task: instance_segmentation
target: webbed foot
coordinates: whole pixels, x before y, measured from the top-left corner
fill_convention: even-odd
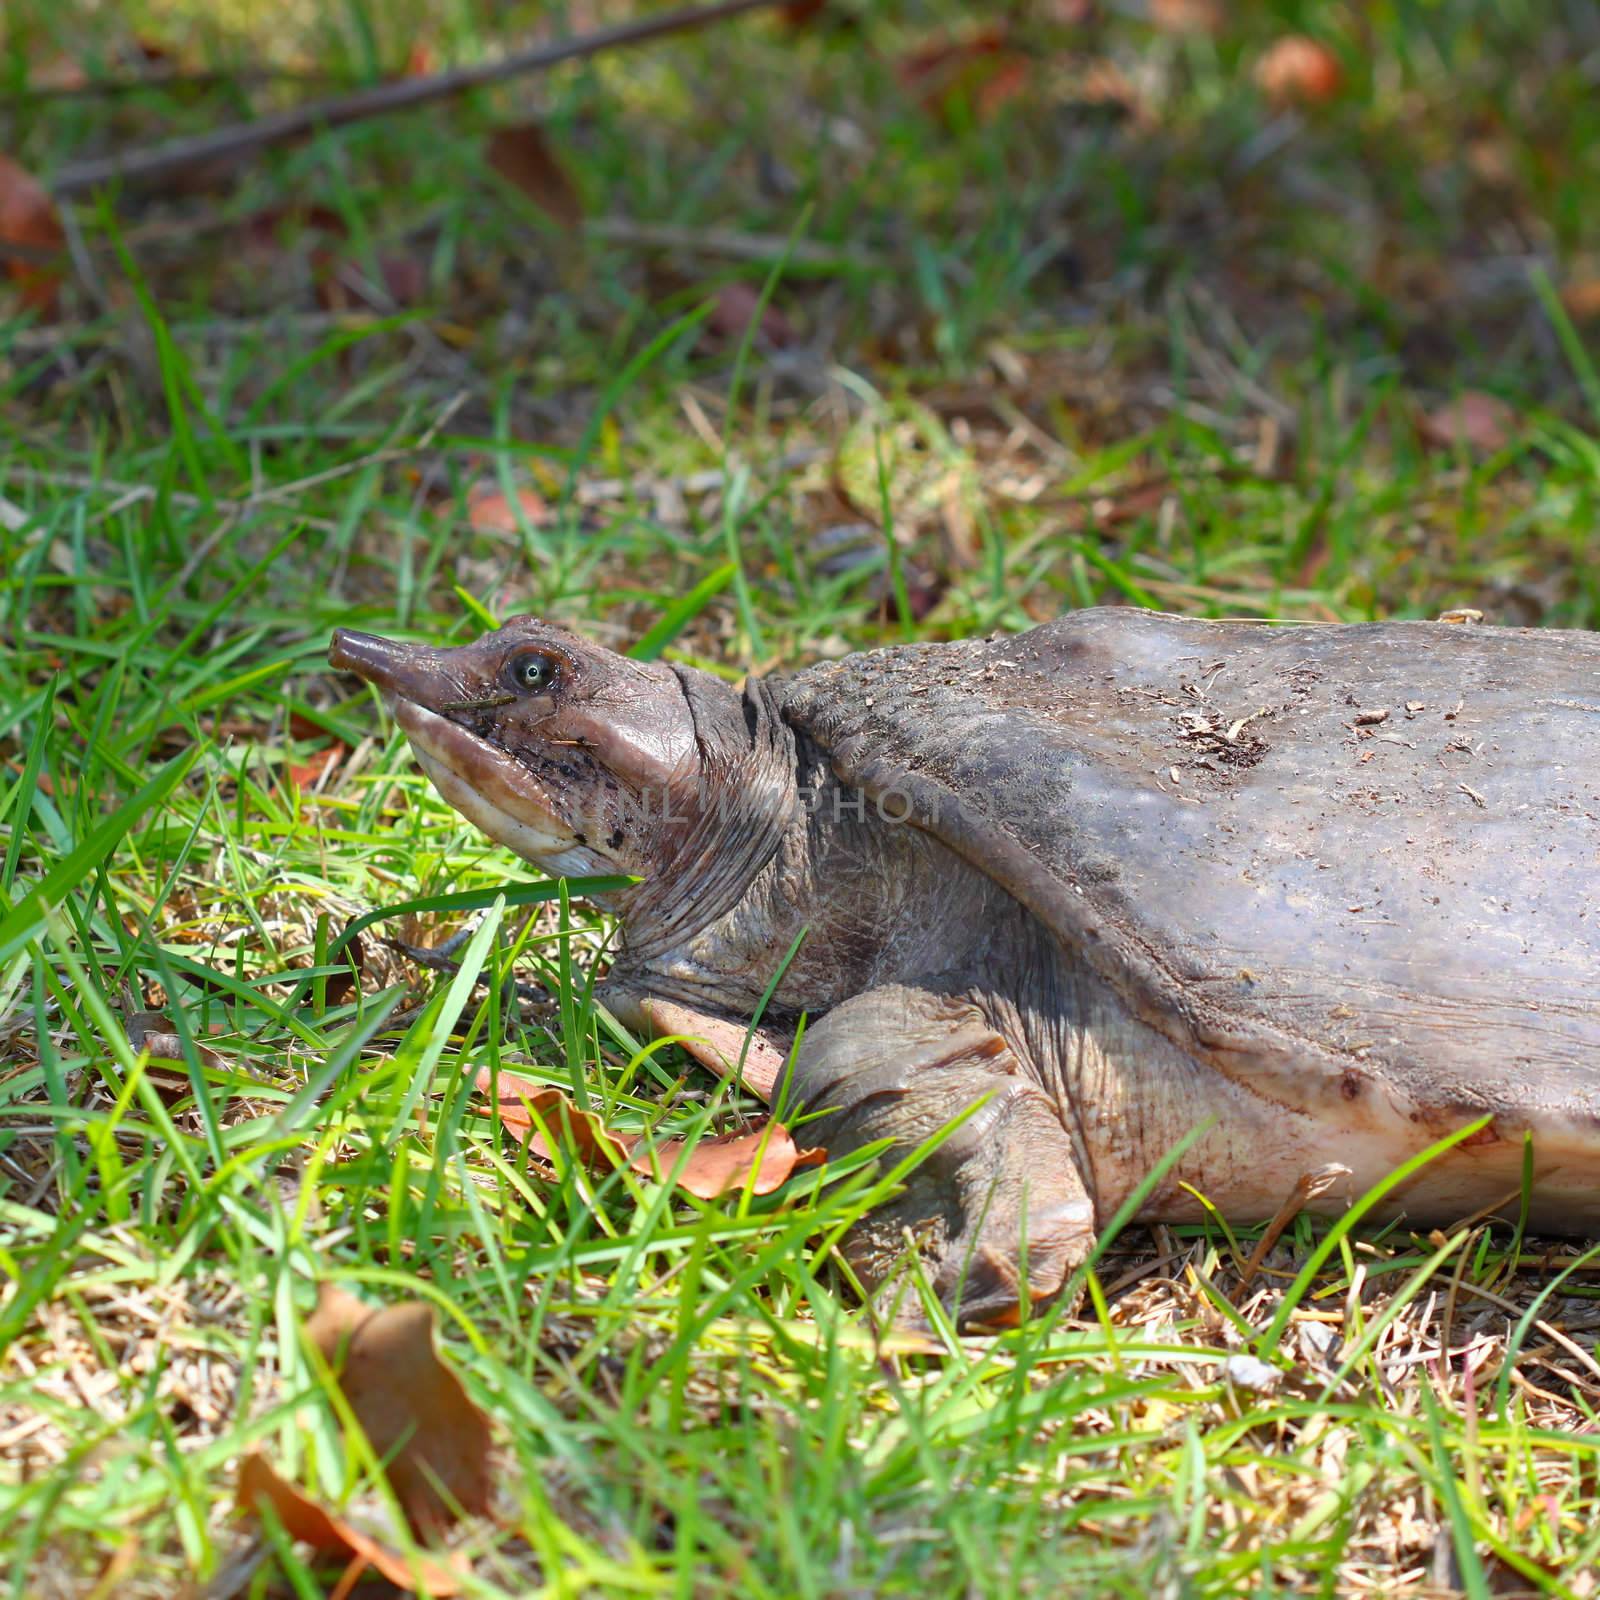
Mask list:
[[[960,1326],[1018,1321],[1023,1305],[1055,1297],[1095,1243],[1094,1207],[1078,1169],[1073,1143],[1052,1101],[966,995],[950,987],[888,985],[848,1000],[807,1033],[795,1063],[794,1091],[807,1109],[824,1113],[807,1125],[808,1136],[835,1157],[887,1137],[897,1155],[911,1151],[968,1113],[909,1175],[902,1193],[864,1218],[844,1240],[843,1254],[869,1290],[888,1284],[907,1263],[908,1234],[927,1266],[933,1289]]]

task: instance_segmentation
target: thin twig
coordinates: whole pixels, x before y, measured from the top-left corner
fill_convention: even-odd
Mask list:
[[[1327,1164],[1302,1175],[1278,1209],[1241,1271],[1240,1279],[1235,1295],[1236,1303],[1260,1268],[1267,1255],[1290,1224],[1311,1200],[1323,1194],[1338,1181],[1351,1175],[1351,1168],[1336,1162]]]
[[[145,148],[66,165],[55,174],[50,187],[57,198],[88,191],[117,180],[130,184],[149,181],[199,165],[238,157],[262,147],[294,140],[320,129],[329,129],[426,104],[617,47],[702,28],[748,11],[772,8],[783,0],[722,0],[718,4],[686,9],[529,48],[496,60],[434,74],[398,80],[292,108],[247,122]]]
[[[153,67],[147,70],[73,83],[26,84],[0,99],[0,107],[70,99],[99,98],[162,90],[199,90],[278,83],[292,83],[318,87],[350,82],[348,77],[333,73],[266,67],[192,71],[179,67]]]

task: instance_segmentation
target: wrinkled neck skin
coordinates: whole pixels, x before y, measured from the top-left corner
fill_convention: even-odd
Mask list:
[[[998,891],[926,834],[895,819],[833,777],[822,754],[781,720],[771,689],[757,681],[739,698],[721,699],[686,682],[699,735],[703,767],[699,815],[660,869],[615,904],[623,922],[623,944],[608,988],[666,998],[702,1010],[748,1019],[782,969],[764,1016],[781,1025],[804,1012],[816,1016],[863,989],[895,977],[946,968],[963,954]]]

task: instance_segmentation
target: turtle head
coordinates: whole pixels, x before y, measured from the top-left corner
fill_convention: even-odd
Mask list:
[[[671,667],[621,657],[561,627],[529,617],[518,617],[464,647],[439,649],[346,630],[336,631],[328,653],[332,666],[357,674],[378,688],[430,780],[449,803],[489,836],[554,875],[648,874],[666,861],[700,784],[700,758],[695,722],[682,683]]]

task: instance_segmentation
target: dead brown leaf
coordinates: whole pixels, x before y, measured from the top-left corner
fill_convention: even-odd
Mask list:
[[[185,1061],[183,1040],[166,1012],[133,1009],[125,1012],[124,1027],[130,1047],[136,1052],[147,1053],[149,1059],[145,1077],[169,1105],[193,1091]],[[203,1067],[216,1072],[226,1071],[229,1063],[218,1052],[196,1042],[196,1057]],[[221,1031],[222,1024],[215,1024],[212,1031]]]
[[[1306,35],[1286,35],[1270,46],[1257,62],[1254,75],[1256,83],[1269,100],[1280,106],[1324,103],[1336,97],[1344,86],[1344,70],[1339,58],[1327,45]]]
[[[1000,53],[1007,47],[1008,31],[1003,23],[986,27],[959,39],[941,35],[909,52],[898,64],[897,75],[903,84],[911,88],[922,87],[973,60]]]
[[[583,221],[582,202],[575,184],[555,154],[545,133],[536,121],[497,128],[489,138],[488,159],[491,166],[563,227],[576,230]]]
[[[430,1596],[447,1596],[460,1593],[464,1575],[449,1561],[421,1553],[409,1559],[312,1500],[299,1489],[281,1479],[260,1453],[251,1453],[240,1464],[236,1497],[241,1512],[259,1515],[262,1506],[269,1506],[289,1536],[322,1552],[371,1566],[396,1588],[409,1593],[425,1587]]]
[[[605,1128],[597,1117],[574,1106],[564,1091],[501,1072],[498,1105],[502,1123],[542,1159],[549,1160],[551,1152],[538,1127],[540,1122],[571,1141],[586,1165],[603,1173],[623,1164],[642,1175],[663,1180],[674,1171],[689,1142],[672,1138],[653,1145],[643,1136],[616,1134]],[[799,1147],[783,1124],[770,1121],[742,1133],[704,1136],[696,1142],[674,1177],[679,1187],[701,1199],[711,1199],[748,1185],[753,1193],[764,1195],[778,1190],[796,1169],[821,1164],[826,1158],[822,1149]],[[493,1080],[486,1069],[476,1075],[475,1085],[486,1094],[493,1092]]]
[[[56,312],[64,271],[61,259],[66,237],[53,201],[43,186],[14,161],[0,153],[0,246],[9,247],[5,265],[24,306],[47,318]]]
[[[305,1332],[332,1366],[350,1406],[376,1454],[385,1460],[388,1480],[412,1526],[420,1534],[439,1533],[461,1514],[485,1515],[490,1502],[490,1432],[487,1418],[468,1396],[459,1378],[442,1362],[435,1347],[435,1311],[419,1300],[373,1308],[332,1283],[324,1283]]]
[[[1006,103],[1026,91],[1032,81],[1033,57],[1013,44],[1006,24],[994,24],[958,38],[939,36],[906,55],[895,69],[902,86],[916,97],[926,113],[949,125],[956,104],[965,101],[978,121],[988,120]]]
[[[474,486],[469,492],[467,510],[469,525],[478,533],[517,534],[524,525],[540,526],[550,522],[550,509],[544,499],[530,487],[519,487],[511,498],[495,483],[485,483]]]
[[[359,975],[366,972],[367,953],[364,941],[358,933],[346,942],[337,959],[346,965],[346,970],[330,973],[326,980],[324,996],[327,1004],[335,1007],[343,1004],[356,990],[359,984]]]
[[[760,307],[759,335],[772,347],[783,348],[796,342],[797,334],[787,317],[771,302],[761,309],[759,291],[751,284],[738,280],[722,284],[716,292],[713,306],[707,317],[707,327],[727,338],[741,338]]]
[[[1437,448],[1448,449],[1463,445],[1485,454],[1491,454],[1505,447],[1514,435],[1517,421],[1516,414],[1508,404],[1497,396],[1479,391],[1466,391],[1448,403],[1419,415],[1418,430],[1425,443]]]

